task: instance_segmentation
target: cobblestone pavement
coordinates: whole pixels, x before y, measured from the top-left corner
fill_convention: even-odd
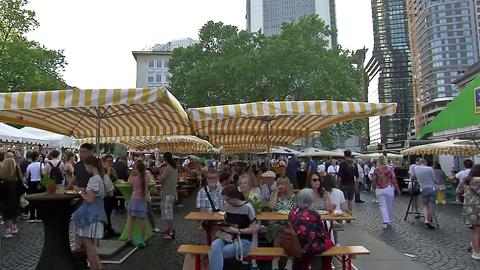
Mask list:
[[[402,252],[419,256],[414,259],[431,269],[468,270],[480,269],[480,263],[473,261],[467,251],[471,231],[463,224],[461,216],[461,206],[455,205],[439,206],[438,218],[440,229],[431,231],[424,228],[421,221],[405,222],[403,220],[409,198],[405,196],[396,198],[394,208],[395,221],[391,230],[382,230],[380,214],[377,204],[372,203],[373,196],[363,193],[362,198],[366,203],[355,205],[355,214],[357,218],[353,224],[363,229]],[[204,239],[204,233],[198,229],[199,223],[191,221],[186,221],[182,218],[194,208],[194,200],[192,196],[185,200],[183,208],[176,208],[175,218],[176,222],[176,239],[172,241],[164,240],[158,235],[153,237],[148,243],[147,248],[139,250],[120,265],[104,265],[105,269],[113,270],[134,269],[182,269],[183,257],[175,253],[178,246],[183,243],[201,243]],[[21,234],[9,239],[1,238],[1,254],[0,270],[13,270],[34,269],[36,263],[40,254],[43,241],[43,228],[41,223],[29,224],[23,221],[19,225]],[[116,230],[120,231],[124,224],[127,215],[114,213],[112,217]],[[163,225],[159,213],[156,214],[157,225]],[[0,234],[4,233],[2,227]]]
[[[440,228],[435,230],[429,230],[423,227],[423,219],[416,220],[410,216],[406,223],[404,219],[409,200],[409,196],[396,197],[394,204],[394,220],[392,229],[386,230],[381,227],[382,223],[378,204],[372,202],[373,195],[362,193],[362,199],[366,202],[363,204],[355,204],[355,210],[354,215],[358,218],[354,222],[355,225],[371,233],[403,253],[406,253],[418,256],[414,260],[425,265],[432,270],[469,270],[480,269],[480,262],[471,259],[471,253],[467,251],[469,245],[471,234],[471,230],[467,228],[463,222],[462,213],[462,206],[458,205],[438,205],[436,214]]]

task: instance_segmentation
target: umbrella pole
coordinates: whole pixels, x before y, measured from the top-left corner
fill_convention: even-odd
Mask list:
[[[270,131],[270,119],[267,120],[267,126],[266,124],[267,130],[267,155],[268,163],[267,161],[268,169],[269,171],[271,168],[271,155],[270,151],[271,151]]]
[[[101,156],[100,151],[100,128],[101,120],[98,109],[97,111],[97,115],[96,124],[96,134],[97,150],[97,154],[99,158]]]

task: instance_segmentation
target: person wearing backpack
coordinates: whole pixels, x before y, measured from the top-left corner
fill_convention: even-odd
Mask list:
[[[45,160],[44,175],[48,175],[51,179],[55,180],[56,184],[63,184],[64,178],[64,165],[62,161],[60,159],[60,152],[56,150],[53,150],[50,154],[51,159],[47,160]]]

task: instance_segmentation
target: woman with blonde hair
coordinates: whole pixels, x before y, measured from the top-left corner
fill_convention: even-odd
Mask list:
[[[268,204],[269,208],[275,211],[289,211],[293,209],[295,205],[295,196],[292,191],[292,187],[288,178],[286,177],[279,177],[277,180],[277,188],[272,195]]]
[[[9,157],[4,159],[3,164],[0,171],[0,176],[3,180],[5,189],[4,195],[5,197],[2,211],[2,215],[5,221],[5,225],[6,229],[5,237],[9,238],[18,233],[18,228],[16,222],[17,217],[20,215],[20,196],[23,195],[18,193],[18,185],[23,184],[22,177],[20,169],[13,158]]]
[[[251,176],[247,174],[241,174],[238,180],[238,186],[239,190],[243,193],[247,200],[259,200],[260,196],[260,189],[259,187],[255,187],[255,184]]]
[[[393,219],[393,215],[392,211],[393,207],[393,201],[396,190],[399,195],[400,191],[393,168],[388,165],[387,157],[382,155],[378,159],[376,168],[373,175],[373,188],[375,188],[375,193],[378,200],[383,222],[383,228],[385,229],[391,226],[391,223]]]

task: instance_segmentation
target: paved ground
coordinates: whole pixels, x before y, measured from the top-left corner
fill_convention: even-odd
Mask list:
[[[395,221],[391,230],[384,230],[381,225],[381,219],[378,204],[372,203],[373,196],[363,194],[362,199],[367,203],[361,204],[356,204],[357,211],[355,212],[356,220],[355,225],[362,229],[367,231],[373,236],[385,242],[403,253],[406,253],[418,256],[415,260],[433,270],[469,270],[480,269],[480,263],[471,259],[471,253],[467,252],[468,246],[470,241],[471,231],[465,226],[461,214],[463,208],[459,205],[442,205],[438,206],[437,216],[440,228],[435,230],[428,230],[423,227],[423,220],[418,220],[415,222],[411,217],[412,222],[404,222],[404,218],[408,204],[409,196],[396,197],[394,207],[394,213]]]
[[[438,217],[441,228],[437,230],[431,231],[424,229],[420,222],[416,224],[406,223],[403,219],[408,201],[408,197],[397,198],[395,202],[395,220],[393,229],[386,231],[382,230],[378,205],[371,202],[372,197],[363,193],[363,198],[367,203],[356,205],[357,210],[355,214],[357,220],[352,224],[360,234],[366,234],[374,240],[383,241],[402,254],[406,253],[418,256],[415,261],[422,264],[428,269],[437,270],[448,269],[469,270],[480,269],[480,263],[473,261],[467,251],[470,233],[461,220],[461,207],[457,205],[440,206]],[[105,269],[182,269],[183,257],[176,253],[177,247],[183,243],[201,243],[204,238],[203,232],[198,230],[198,223],[183,220],[184,215],[193,209],[193,198],[189,198],[184,201],[185,207],[176,209],[177,238],[173,241],[162,240],[158,235],[149,241],[148,247],[135,253],[121,265],[106,265]],[[9,239],[1,238],[0,249],[0,269],[5,270],[33,269],[39,256],[43,242],[43,231],[41,223],[33,224],[23,222],[19,225],[21,232],[18,236]],[[113,218],[116,229],[120,230],[124,223],[125,214],[114,214]],[[379,260],[379,269],[385,269],[380,267],[382,258],[372,254],[370,260]],[[160,214],[156,214],[157,223],[161,224]],[[367,270],[374,270],[372,267]]]

